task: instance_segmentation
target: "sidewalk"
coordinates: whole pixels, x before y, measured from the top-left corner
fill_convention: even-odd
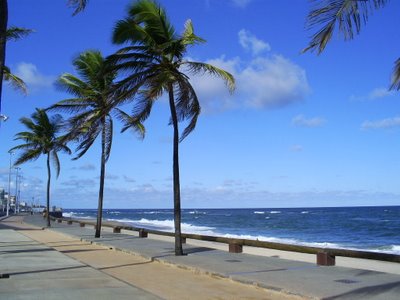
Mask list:
[[[215,277],[226,278],[242,283],[254,285],[279,292],[311,298],[324,299],[375,299],[398,300],[400,293],[400,275],[340,267],[320,267],[314,264],[281,259],[273,257],[264,257],[246,254],[235,254],[209,248],[192,246],[188,244],[184,245],[184,251],[188,256],[174,257],[174,243],[147,238],[140,238],[131,234],[103,232],[101,238],[97,239],[93,238],[94,230],[88,227],[81,228],[77,224],[69,225],[65,223],[52,223],[52,230],[71,236],[78,237],[83,240],[128,252],[153,260],[191,270],[197,273],[211,275]],[[44,226],[44,218],[27,216],[25,221],[38,226]]]
[[[96,299],[100,300],[117,299],[140,299],[161,299],[153,295],[116,279],[75,260],[29,238],[13,230],[7,229],[1,229],[0,225],[0,272],[3,278],[0,278],[0,299]]]
[[[89,242],[83,242],[76,237],[51,230],[44,230],[40,227],[33,226],[22,222],[22,217],[14,216],[0,223],[0,229],[7,226],[12,236],[22,235],[28,238],[31,244],[37,244],[49,250],[42,253],[44,260],[51,265],[52,257],[56,253],[86,266],[108,278],[116,279],[122,288],[127,284],[141,291],[146,291],[145,299],[153,299],[154,295],[163,299],[189,299],[193,300],[214,299],[261,299],[280,300],[299,299],[299,297],[288,296],[284,294],[234,282],[228,279],[215,278],[161,263],[138,255],[133,255],[125,252],[112,250],[104,245],[96,245]],[[67,277],[53,285],[51,279],[48,283],[46,279],[52,277],[52,273],[58,271],[50,268],[43,270],[46,274],[42,277],[38,276],[39,288],[29,286],[25,289],[26,283],[22,279],[21,274],[32,269],[40,275],[41,265],[33,263],[30,258],[33,252],[25,249],[22,244],[17,244],[15,251],[20,254],[27,252],[25,263],[20,265],[23,270],[18,272],[14,266],[19,264],[13,262],[16,257],[8,257],[10,263],[1,271],[12,273],[10,279],[0,279],[0,283],[14,285],[9,289],[13,291],[11,299],[65,299],[69,288],[81,290],[76,299],[97,299],[97,295],[82,289],[90,287],[90,282],[83,280],[80,286],[70,286]],[[100,299],[126,299],[117,295],[121,287],[105,285]],[[137,292],[132,291],[129,299],[141,299]],[[74,276],[75,269],[71,269],[71,276],[81,278],[79,270]],[[2,293],[2,287],[0,284],[0,299],[10,299]],[[0,240],[4,233],[8,230],[3,228],[0,232]],[[34,219],[39,224],[44,220],[40,217]],[[0,269],[2,265],[1,261],[4,257],[0,254]],[[23,283],[15,287],[15,282]],[[11,277],[14,282],[10,282]],[[33,289],[33,293],[29,292]]]

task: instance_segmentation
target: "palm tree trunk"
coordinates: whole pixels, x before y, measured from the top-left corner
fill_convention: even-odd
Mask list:
[[[181,208],[180,187],[179,164],[179,136],[178,123],[174,98],[173,86],[171,84],[169,87],[169,104],[170,108],[173,127],[174,131],[173,142],[173,180],[174,202],[174,214],[175,236],[175,255],[178,256],[183,255],[182,243],[181,236]]]
[[[6,37],[8,18],[8,4],[7,0],[0,0],[0,113],[1,115],[2,92],[4,69],[6,53],[6,41],[7,37]]]
[[[50,188],[51,176],[50,159],[50,151],[47,155],[47,169],[48,173],[47,190],[47,227],[49,227],[51,226],[50,221]]]
[[[106,145],[105,144],[106,138],[105,123],[105,119],[104,117],[102,121],[103,127],[102,131],[101,146],[102,151],[101,154],[101,164],[100,185],[99,190],[98,205],[97,220],[96,227],[95,238],[100,238],[102,220],[103,200],[104,189],[105,171],[105,163],[106,158],[105,149]]]

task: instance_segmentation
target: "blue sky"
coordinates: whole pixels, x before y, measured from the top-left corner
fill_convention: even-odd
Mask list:
[[[399,93],[388,91],[393,63],[399,56],[398,36],[400,3],[394,0],[380,11],[375,11],[358,37],[349,43],[335,36],[323,54],[299,53],[306,46],[313,31],[305,31],[305,20],[311,4],[307,1],[293,0],[274,1],[270,0],[161,0],[178,33],[182,31],[184,22],[191,18],[197,34],[208,41],[191,49],[188,54],[189,59],[210,62],[231,72],[237,80],[237,91],[231,96],[220,81],[204,77],[191,78],[202,104],[202,112],[195,130],[180,146],[182,207],[284,207],[382,205],[400,205],[399,169],[400,135]],[[7,65],[28,83],[29,95],[24,96],[5,86],[2,112],[11,118],[0,127],[0,186],[8,190],[9,156],[7,151],[18,143],[12,140],[15,134],[23,129],[18,119],[31,114],[36,107],[46,107],[69,96],[53,87],[54,80],[64,72],[74,73],[71,60],[84,50],[99,49],[106,56],[119,49],[111,43],[111,33],[116,21],[125,17],[128,0],[92,0],[84,12],[74,17],[64,1],[38,0],[9,1],[9,24],[34,29],[34,33],[25,39],[7,44]],[[129,132],[121,134],[117,125],[111,156],[108,163],[104,208],[172,208],[172,127],[168,126],[169,110],[165,98],[161,98],[146,123],[147,136],[142,142]],[[97,204],[100,150],[96,144],[84,157],[75,161],[61,154],[61,176],[52,184],[52,202],[66,208],[95,208]],[[21,166],[23,177],[21,188],[22,200],[44,203],[46,178],[45,157]],[[15,174],[13,170],[11,190],[15,190]]]

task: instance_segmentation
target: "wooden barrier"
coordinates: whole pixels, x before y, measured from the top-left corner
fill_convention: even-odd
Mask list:
[[[147,238],[148,236],[148,232],[146,230],[142,229],[140,229],[139,232],[139,237],[142,238]]]
[[[243,251],[243,249],[242,245],[234,242],[230,242],[232,243],[229,243],[229,252],[232,253],[242,253]]]
[[[120,227],[116,226],[118,227],[113,227],[113,233],[121,233],[121,227]]]
[[[351,250],[347,249],[325,248],[312,247],[297,245],[277,243],[256,240],[242,239],[236,239],[214,236],[191,234],[184,233],[181,235],[182,243],[186,243],[186,239],[190,239],[228,244],[229,251],[233,250],[242,252],[244,246],[263,248],[285,251],[296,252],[316,255],[317,259],[317,264],[324,265],[334,265],[336,256],[375,260],[400,263],[400,255],[376,252]],[[110,227],[139,232],[139,237],[144,238],[151,234],[174,237],[174,233],[136,227],[130,226],[118,226],[119,223],[103,222],[103,227]],[[74,221],[79,222],[89,225],[93,225],[96,230],[96,223],[88,221],[76,220]],[[68,224],[72,224],[72,220],[66,219],[62,219],[68,222]]]
[[[317,254],[317,265],[326,266],[334,266],[335,264],[335,256],[332,255],[326,252],[320,252],[318,253]]]

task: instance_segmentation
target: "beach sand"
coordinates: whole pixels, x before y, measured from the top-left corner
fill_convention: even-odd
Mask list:
[[[49,230],[30,230],[33,226],[22,222],[22,217],[12,217],[2,221],[4,225],[10,226],[27,237],[44,244],[68,256],[117,279],[166,299],[275,299],[279,300],[292,299],[303,299],[298,297],[232,281],[228,279],[216,278],[171,266],[119,251],[81,241],[78,239]]]

